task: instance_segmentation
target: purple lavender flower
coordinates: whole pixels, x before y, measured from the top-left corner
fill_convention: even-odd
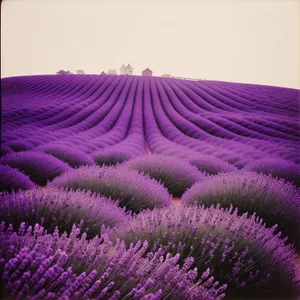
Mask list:
[[[3,145],[1,145],[0,152],[1,157],[14,152],[13,151],[13,150],[7,146]],[[2,140],[1,142],[3,142]]]
[[[8,143],[6,143],[6,146],[13,150],[15,152],[27,151],[32,149],[34,147],[31,144],[25,141],[12,141]]]
[[[184,156],[184,152],[181,156],[181,157],[185,157],[188,161],[199,169],[199,170],[207,173],[213,175],[224,172],[231,172],[235,170],[237,169],[232,165],[216,157],[208,155],[195,154],[191,153],[191,154],[187,153]]]
[[[289,183],[265,175],[247,171],[239,171],[235,172],[222,174],[209,178],[205,181],[196,184],[185,193],[182,198],[182,202],[186,204],[192,204],[196,202],[207,207],[219,204],[221,207],[228,208],[232,205],[238,208],[239,214],[246,213],[253,214],[254,212],[265,221],[268,226],[272,226],[278,223],[278,230],[282,231],[283,235],[288,237],[290,241],[295,243],[299,248],[300,238],[300,196],[299,189]]]
[[[71,191],[46,188],[48,189],[37,189],[26,192],[20,192],[9,194],[0,194],[0,220],[11,224],[16,228],[20,226],[21,222],[26,222],[27,225],[33,226],[37,223],[42,224],[45,229],[52,233],[57,226],[61,232],[65,231],[70,232],[74,223],[81,227],[81,232],[87,232],[89,238],[100,233],[100,229],[103,224],[110,227],[114,227],[117,223],[125,221],[130,216],[113,201],[89,192]]]
[[[90,156],[83,152],[79,150],[60,144],[52,143],[54,144],[49,144],[41,147],[40,149],[45,153],[49,154],[59,159],[73,167],[78,167],[82,165],[93,165],[95,164],[93,160]]]
[[[114,200],[119,200],[119,204],[134,212],[138,212],[143,209],[147,208],[162,207],[167,206],[171,204],[171,196],[165,188],[155,180],[145,176],[141,175],[136,171],[124,167],[120,168],[116,167],[103,167],[94,166],[90,167],[81,167],[78,169],[68,172],[57,178],[48,185],[51,187],[62,187],[75,190],[80,189],[85,190],[89,190]]]
[[[35,188],[35,184],[30,180],[28,176],[16,169],[12,168],[8,166],[4,166],[0,165],[0,191],[5,191],[10,192],[13,190],[27,190]]]
[[[267,158],[265,159],[257,160],[253,162],[246,166],[246,170],[254,171],[258,173],[270,174],[274,177],[277,178],[281,178],[291,182],[297,185],[298,186],[300,186],[300,165],[293,163],[283,159],[277,158]]]
[[[101,166],[112,166],[117,164],[122,163],[128,160],[132,157],[131,154],[127,153],[122,147],[117,147],[111,148],[113,147],[109,147],[101,150],[99,150],[93,154],[93,158],[96,163]]]
[[[196,266],[201,274],[208,267],[211,271],[210,275],[220,282],[229,284],[228,292],[237,295],[260,295],[269,290],[276,295],[281,292],[288,293],[294,292],[297,288],[295,258],[295,253],[290,245],[285,245],[285,241],[279,238],[280,234],[274,234],[276,226],[269,229],[262,225],[262,220],[255,216],[247,219],[247,214],[237,217],[237,211],[231,208],[227,211],[219,208],[206,208],[195,206],[188,206],[172,207],[150,211],[144,211],[137,215],[131,220],[113,229],[112,236],[117,237],[125,241],[127,245],[137,240],[147,240],[149,244],[148,252],[153,247],[162,247],[173,254],[180,253],[182,258],[190,256],[194,257]],[[256,276],[252,275],[256,270],[260,271]]]
[[[68,170],[69,166],[58,159],[50,155],[42,153],[30,151],[26,151],[24,152],[20,152],[7,155],[1,158],[0,163],[3,165],[8,165],[13,168],[16,168],[22,171],[29,176],[32,181],[39,184],[44,185],[46,184],[48,180],[51,180],[55,177]]]
[[[186,161],[180,160],[169,156],[157,155],[148,155],[135,158],[126,163],[125,166],[138,171],[143,174],[149,174],[151,178],[153,178],[161,182],[165,185],[169,192],[173,194],[176,197],[181,196],[187,188],[191,187],[194,183],[202,180],[206,177],[203,173],[199,172],[197,168],[191,165]]]
[[[142,299],[181,299],[218,300],[223,299],[227,284],[221,285],[209,275],[205,276],[199,275],[200,280],[196,280],[198,273],[196,268],[190,269],[193,260],[190,256],[182,268],[178,263],[180,254],[172,255],[161,248],[147,255],[148,241],[142,242],[138,241],[126,248],[125,243],[118,240],[114,248],[112,243],[104,231],[101,237],[95,237],[88,241],[83,237],[78,240],[78,229],[74,226],[70,236],[64,233],[61,237],[57,233],[49,234],[40,225],[36,224],[34,233],[22,225],[16,234],[2,223],[0,230],[0,257],[3,271],[1,275],[1,282],[3,287],[4,297],[38,299],[43,297],[65,299],[99,299],[104,296],[108,299],[121,299],[132,297]]]

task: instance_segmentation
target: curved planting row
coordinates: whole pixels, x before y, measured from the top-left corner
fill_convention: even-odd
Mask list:
[[[207,155],[213,159],[222,160],[216,164],[228,163],[238,168],[242,168],[258,159],[270,158],[288,160],[295,163],[299,163],[298,151],[299,133],[297,122],[297,90],[208,81],[193,82],[160,78],[146,78],[115,76],[89,76],[30,76],[18,78],[8,78],[3,80],[4,123],[2,140],[3,154],[31,150],[49,153],[74,166],[81,164],[92,164],[92,160],[100,164],[114,164],[146,153],[145,142],[150,150],[164,155],[178,147],[191,155],[190,151]],[[167,149],[159,149],[157,144],[165,145],[165,139],[171,142]],[[84,159],[77,159],[78,153],[73,153],[75,146],[77,151],[82,151]],[[281,94],[285,101],[277,102]]]

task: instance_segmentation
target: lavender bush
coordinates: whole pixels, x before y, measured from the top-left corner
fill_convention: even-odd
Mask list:
[[[189,206],[172,207],[150,211],[144,211],[137,215],[125,225],[115,227],[112,235],[122,239],[128,244],[137,240],[147,240],[149,244],[149,251],[153,247],[163,247],[172,253],[180,253],[182,258],[191,256],[195,258],[195,265],[201,273],[208,267],[211,271],[213,277],[222,283],[229,283],[227,293],[238,296],[251,296],[286,295],[296,293],[299,288],[299,283],[296,279],[295,253],[290,245],[285,245],[287,239],[280,239],[280,233],[274,234],[276,226],[269,229],[262,225],[263,221],[254,215],[249,219],[246,214],[239,217],[233,209],[226,210],[218,208],[205,208],[196,206]]]
[[[250,164],[246,167],[246,169],[260,173],[269,174],[276,178],[282,178],[295,184],[300,187],[300,165],[295,164],[279,158],[274,159],[270,158],[265,158],[267,159],[263,159],[255,161]]]
[[[8,143],[7,142],[7,146],[15,152],[17,152],[30,150],[34,147],[32,145],[24,141],[13,141]]]
[[[237,169],[232,165],[216,157],[212,157],[208,155],[195,155],[191,154],[186,156],[186,159],[193,165],[197,167],[200,171],[205,172],[212,175],[215,175],[219,173],[226,172],[231,172]],[[181,156],[184,157],[184,155]]]
[[[37,223],[41,223],[48,232],[53,232],[56,226],[61,232],[65,231],[70,232],[73,224],[78,224],[83,232],[87,232],[88,238],[100,233],[101,224],[112,227],[118,223],[126,220],[128,216],[123,209],[118,206],[116,202],[89,192],[72,191],[53,189],[50,188],[46,189],[37,189],[26,192],[20,192],[9,194],[4,193],[0,195],[0,220],[10,223],[16,228],[20,226],[21,221],[33,226]]]
[[[146,154],[145,144],[144,143],[144,139],[141,133],[137,133],[136,125],[133,124],[131,128],[131,132],[126,138],[121,141],[115,143],[114,145],[106,147],[100,150],[95,151],[93,154],[94,161],[100,166],[107,165],[115,165],[126,161],[140,155]],[[143,126],[140,123],[139,126]],[[138,130],[141,131],[141,129]]]
[[[0,153],[1,157],[6,155],[7,154],[13,153],[13,150],[11,149],[7,146],[1,145],[0,151],[2,152]]]
[[[5,191],[10,192],[13,190],[27,190],[35,188],[35,184],[30,180],[28,176],[16,169],[6,166],[0,165],[0,191]]]
[[[164,185],[173,196],[178,197],[182,195],[186,189],[190,187],[196,182],[204,179],[205,177],[204,173],[199,172],[197,168],[191,165],[186,161],[173,158],[168,156],[158,155],[148,155],[135,158],[126,163],[125,166],[134,169],[143,174],[149,174],[151,178],[153,178],[163,183]]]
[[[131,155],[125,152],[122,148],[115,149],[107,148],[102,149],[104,150],[99,150],[93,154],[93,158],[97,165],[104,166],[113,166],[117,164],[122,163],[130,159]]]
[[[49,154],[59,159],[73,167],[78,167],[82,165],[93,165],[95,164],[93,160],[90,156],[85,153],[81,151],[64,145],[56,144],[51,145],[50,143],[50,145],[42,146],[41,150],[45,153]]]
[[[119,205],[135,212],[141,211],[142,209],[167,206],[171,204],[171,197],[167,190],[160,184],[156,181],[148,177],[141,175],[136,171],[123,167],[109,167],[87,166],[65,173],[53,180],[49,185],[51,187],[61,187],[75,190],[79,189],[84,190],[90,190],[96,193],[119,201]]]
[[[65,233],[60,237],[57,230],[51,235],[46,233],[43,227],[37,224],[27,228],[23,222],[17,232],[13,232],[13,227],[2,222],[0,228],[1,244],[0,251],[2,296],[6,298],[29,299],[127,299],[180,299],[219,300],[223,298],[226,285],[220,286],[210,274],[209,268],[204,272],[196,282],[197,268],[191,269],[193,262],[193,257],[187,258],[181,268],[178,264],[180,254],[172,255],[161,248],[154,252],[146,254],[148,242],[138,242],[127,248],[124,243],[119,240],[114,248],[105,231],[100,237],[87,241],[84,236],[80,239],[76,238],[80,230],[74,226],[69,236]]]
[[[26,151],[5,155],[0,161],[1,165],[8,165],[13,168],[16,168],[22,171],[29,176],[32,181],[36,183],[41,185],[45,185],[49,179],[50,181],[55,177],[66,171],[71,167],[64,163],[60,160],[48,154],[30,151]]]
[[[295,243],[297,247],[300,245],[300,195],[299,190],[291,184],[283,181],[275,179],[269,176],[246,171],[239,171],[235,172],[222,174],[212,177],[201,183],[196,184],[183,195],[182,202],[186,204],[192,204],[196,202],[207,207],[218,204],[222,207],[227,208],[231,206],[237,207],[240,214],[245,213],[253,214],[254,212],[265,221],[268,226],[272,226],[278,223],[278,228],[284,235],[289,237],[289,241]]]

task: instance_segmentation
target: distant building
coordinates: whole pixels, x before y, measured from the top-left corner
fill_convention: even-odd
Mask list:
[[[123,64],[120,69],[120,75],[133,75],[133,69],[130,65],[129,63],[125,68],[125,65]]]
[[[103,71],[99,74],[101,75],[105,75],[107,74]]]
[[[153,71],[148,68],[146,68],[146,69],[142,71],[142,76],[152,76],[153,72]]]
[[[172,78],[172,75],[170,74],[164,74],[160,77],[163,77]]]
[[[60,71],[56,72],[56,74],[60,75],[64,75],[73,74],[69,71],[65,71],[61,69]]]
[[[85,74],[83,70],[76,70],[76,74]]]
[[[123,64],[120,68],[120,75],[125,75],[126,69],[125,65]]]
[[[107,75],[116,75],[116,70],[114,70],[110,69],[109,71],[108,69]]]

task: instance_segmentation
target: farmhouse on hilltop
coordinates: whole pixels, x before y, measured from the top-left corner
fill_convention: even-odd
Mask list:
[[[142,71],[142,76],[152,76],[153,72],[153,71],[148,68],[146,68],[146,69]]]
[[[109,69],[107,73],[107,75],[116,75],[116,71],[117,70]]]
[[[125,67],[124,63],[121,67],[120,70],[120,75],[133,75],[133,69],[130,65],[130,63]]]
[[[65,71],[61,69],[60,71],[56,72],[56,74],[60,75],[64,75],[71,74],[73,73],[69,71]]]

